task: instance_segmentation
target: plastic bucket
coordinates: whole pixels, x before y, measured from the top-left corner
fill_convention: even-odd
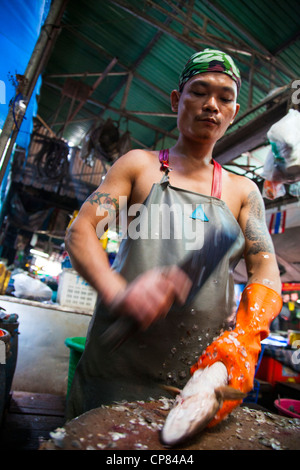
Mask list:
[[[279,399],[281,400],[277,400],[273,403],[278,410],[280,415],[286,416],[294,418],[299,418],[300,420],[300,402],[299,400],[287,399]]]
[[[66,338],[65,343],[66,346],[70,348],[69,364],[68,379],[67,396],[68,396],[72,383],[75,371],[75,370],[83,352],[85,347],[86,338],[84,337],[74,337],[70,338]]]
[[[9,350],[10,336],[9,332],[3,329],[0,329],[0,343],[1,341],[0,348],[0,423],[1,425],[6,402],[6,362],[9,355]],[[4,347],[2,346],[4,342]]]

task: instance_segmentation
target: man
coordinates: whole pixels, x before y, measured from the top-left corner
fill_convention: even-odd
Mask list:
[[[178,89],[171,92],[171,109],[178,114],[179,139],[172,148],[161,151],[132,150],[118,160],[111,168],[102,184],[83,205],[66,238],[66,245],[74,267],[99,293],[99,301],[89,328],[85,351],[76,371],[68,403],[68,419],[74,417],[88,410],[114,401],[159,398],[162,393],[160,386],[168,383],[182,388],[188,379],[190,372],[210,364],[216,360],[222,360],[228,368],[229,383],[245,392],[252,389],[255,364],[260,348],[260,339],[268,335],[268,324],[281,310],[281,286],[278,269],[271,240],[265,225],[263,201],[255,184],[247,178],[229,173],[211,159],[215,143],[221,138],[238,113],[237,97],[241,83],[239,72],[230,56],[220,51],[206,50],[192,56],[181,74]],[[189,253],[201,249],[213,254],[217,250],[223,233],[235,233],[235,243],[225,254],[216,268],[192,300],[186,303],[191,289],[191,281],[180,265]],[[122,242],[112,270],[98,239],[107,227],[124,208],[127,212],[128,235]],[[117,350],[110,351],[104,339],[106,330],[118,317],[134,319],[135,331]],[[237,313],[235,312],[232,271],[244,253],[249,279]],[[232,407],[219,414],[219,421],[237,404],[230,402]],[[237,327],[229,332],[233,312]]]

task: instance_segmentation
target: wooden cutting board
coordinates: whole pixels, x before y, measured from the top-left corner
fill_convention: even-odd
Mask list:
[[[62,428],[56,429],[51,435],[51,439],[41,444],[40,450],[155,450],[161,451],[168,450],[160,443],[159,434],[173,401],[165,398],[156,401],[146,402],[123,403],[111,406],[94,409],[69,422]],[[243,406],[234,410],[228,418],[212,429],[207,429],[175,449],[182,450],[300,450],[300,420],[284,417],[268,412],[253,409]]]

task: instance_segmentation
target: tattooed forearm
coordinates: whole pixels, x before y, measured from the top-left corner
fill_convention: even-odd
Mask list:
[[[99,191],[96,191],[90,195],[87,199],[92,205],[94,204],[98,206],[100,206],[104,209],[106,209],[109,213],[114,211],[117,213],[119,209],[119,205],[117,199],[115,198],[111,198],[111,196],[107,193],[103,193]]]
[[[265,223],[265,219],[264,210],[261,200],[255,190],[248,195],[249,211],[249,216],[246,224],[245,233],[245,238],[252,242],[247,254],[257,254],[261,252],[265,252],[274,253],[273,245]]]

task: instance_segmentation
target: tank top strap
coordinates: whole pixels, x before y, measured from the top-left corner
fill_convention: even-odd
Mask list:
[[[222,167],[217,161],[213,160],[214,167],[213,176],[212,188],[211,192],[211,196],[221,199],[222,187]]]
[[[221,198],[222,188],[222,167],[217,161],[213,160],[212,161],[214,166],[212,186],[211,195],[212,197]],[[160,170],[168,173],[170,171],[169,160],[169,149],[162,149],[159,153],[159,160],[161,164]]]

